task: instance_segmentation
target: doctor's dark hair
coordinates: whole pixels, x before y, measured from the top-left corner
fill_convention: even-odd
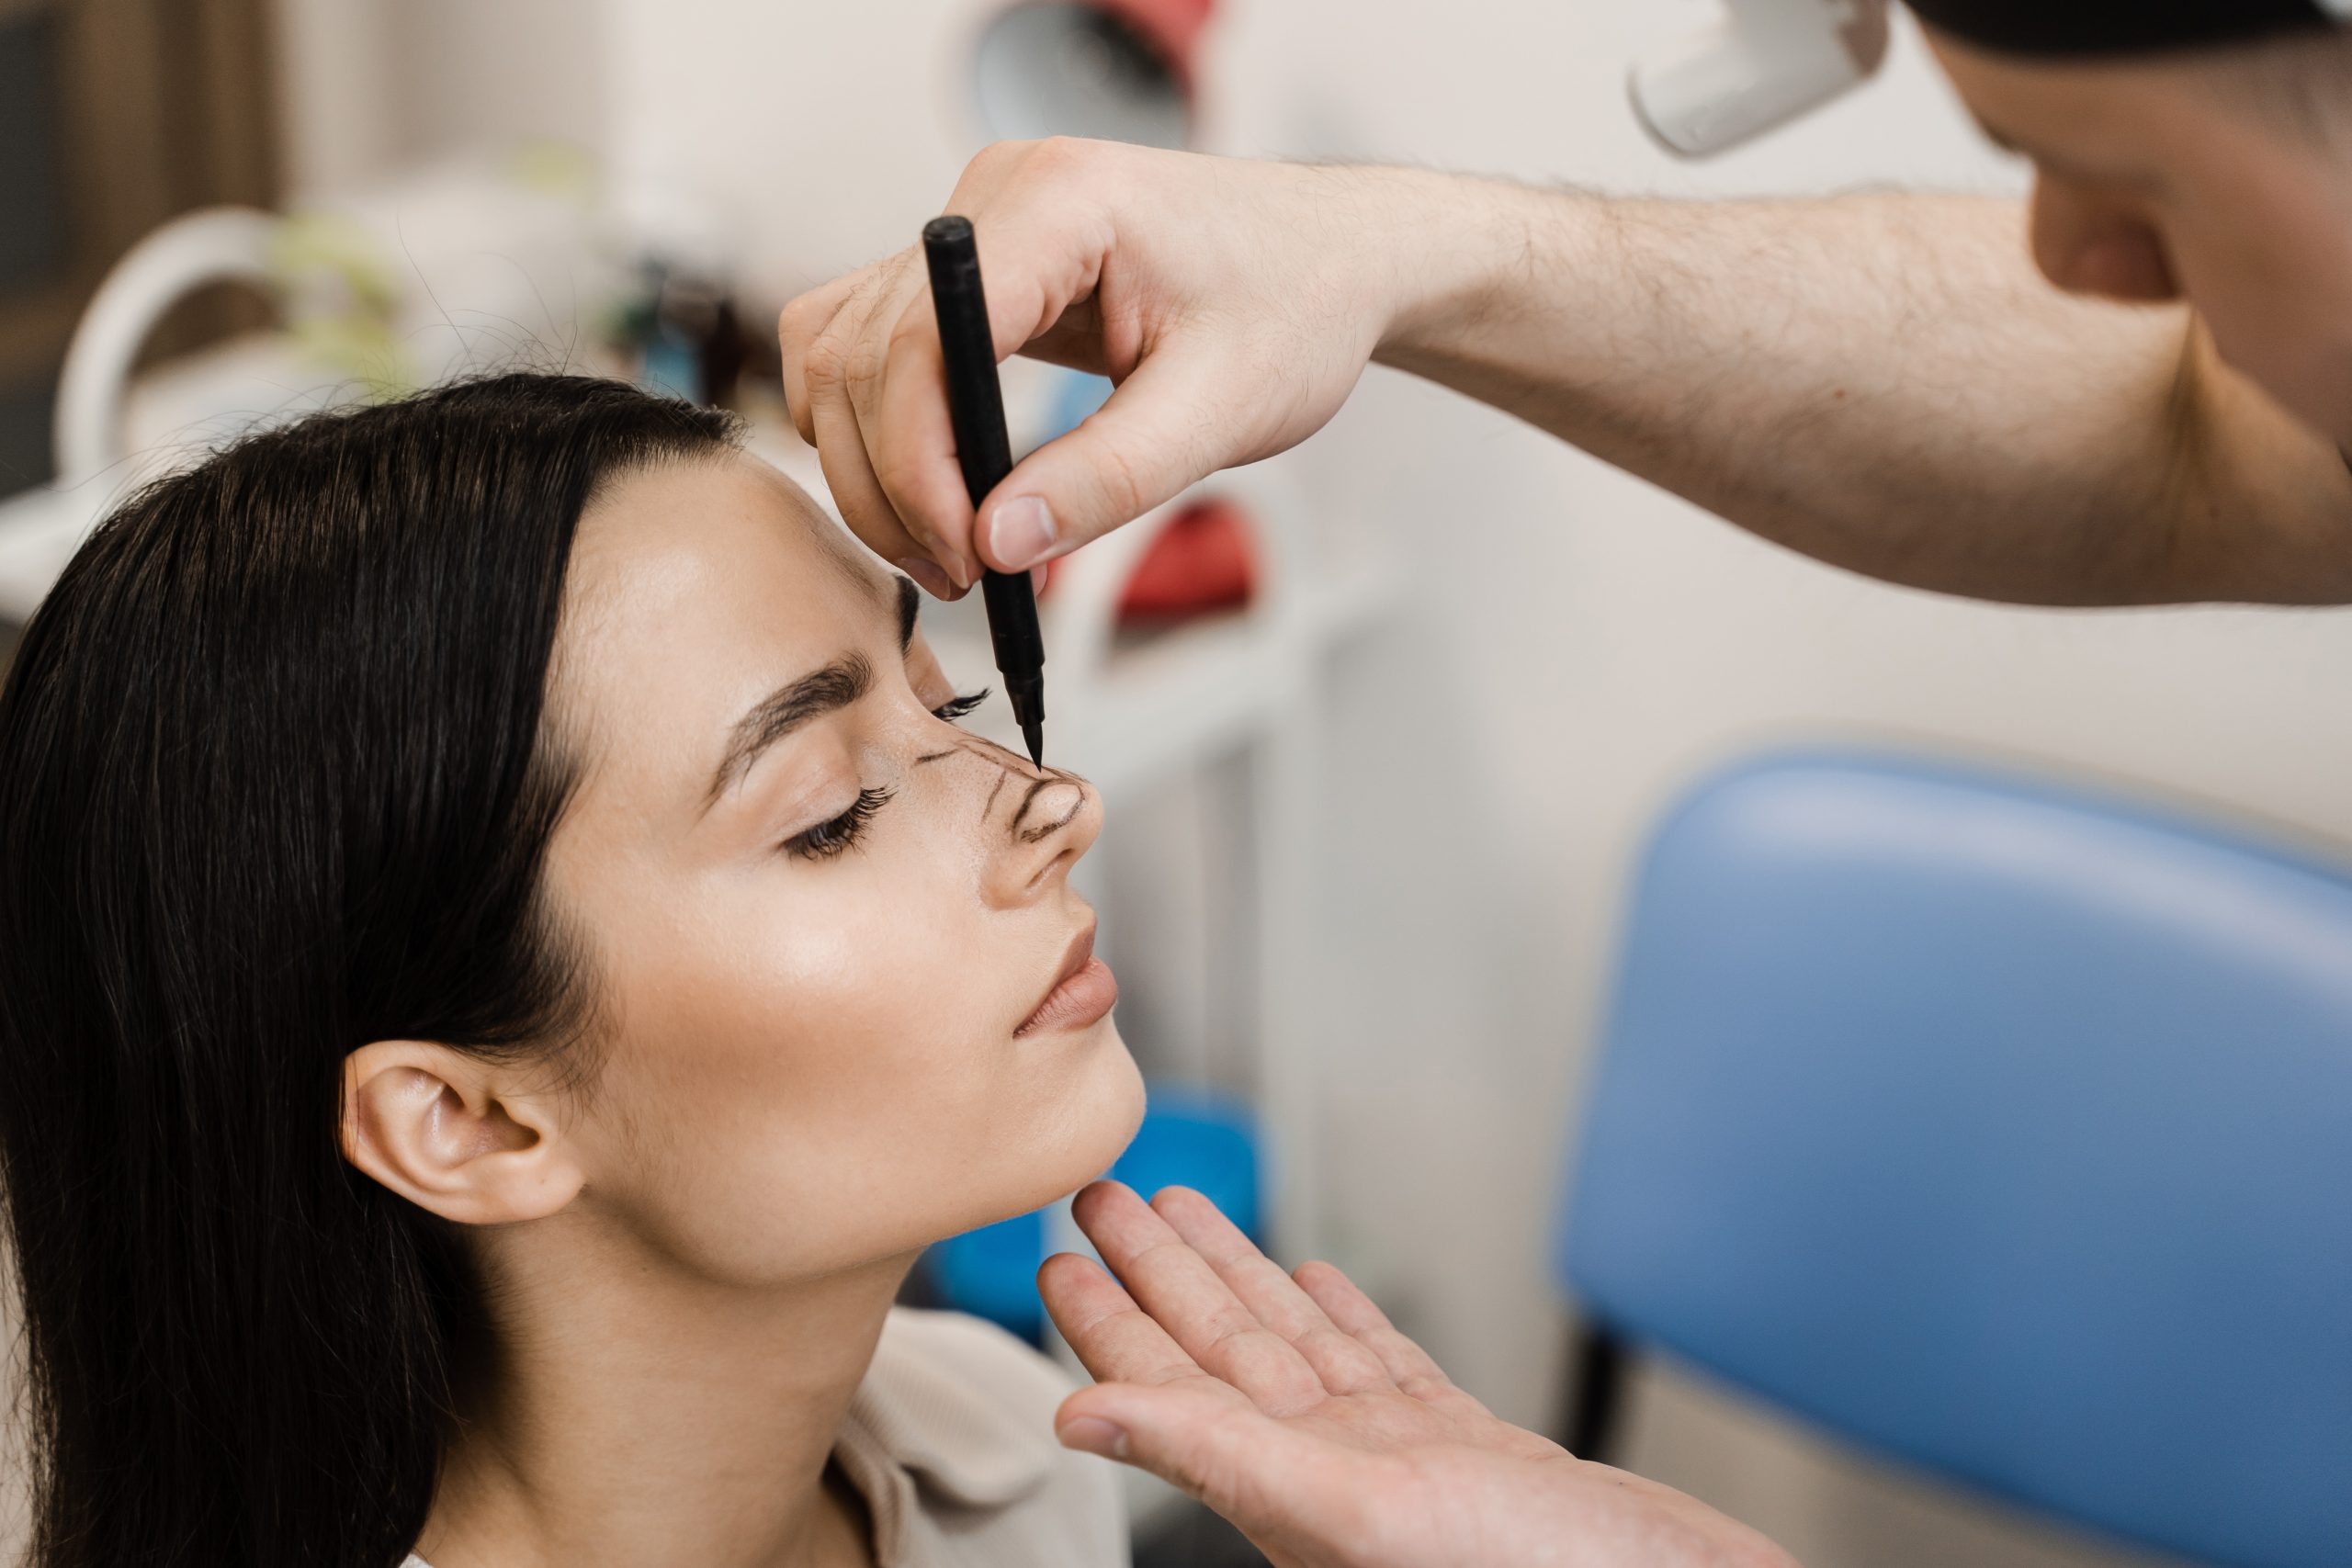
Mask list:
[[[0,1162],[18,1293],[38,1568],[395,1568],[425,1521],[478,1293],[455,1231],[356,1171],[341,1158],[338,1097],[345,1055],[373,1039],[407,1038],[573,1064],[594,1010],[594,976],[545,897],[542,866],[578,772],[546,701],[567,564],[582,511],[619,474],[725,452],[737,439],[729,418],[603,380],[516,374],[254,435],[130,499],[86,542],[27,629],[0,700]]]

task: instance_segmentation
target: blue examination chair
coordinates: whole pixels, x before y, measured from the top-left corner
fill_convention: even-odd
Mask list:
[[[1659,1349],[1875,1454],[2111,1537],[2231,1568],[2352,1566],[2352,874],[2313,854],[2118,796],[1944,762],[1812,750],[1765,757],[1707,778],[1669,811],[1640,868],[1599,1061],[1566,1181],[1556,1265],[1584,1323],[1568,1439],[1604,1453],[1626,1353]]]

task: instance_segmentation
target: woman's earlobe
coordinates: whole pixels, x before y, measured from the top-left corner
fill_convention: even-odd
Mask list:
[[[344,1156],[354,1167],[420,1207],[456,1223],[485,1225],[540,1218],[562,1209],[584,1184],[584,1178],[558,1126],[546,1095],[518,1092],[498,1065],[444,1045],[413,1041],[383,1041],[364,1046],[346,1056],[343,1074],[340,1134]]]

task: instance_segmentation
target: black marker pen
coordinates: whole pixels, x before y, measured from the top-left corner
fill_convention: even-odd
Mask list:
[[[990,330],[971,221],[960,216],[942,216],[925,224],[922,236],[942,345],[947,399],[959,464],[970,499],[976,509],[1012,467]],[[1033,761],[1042,767],[1044,653],[1034,592],[1028,574],[984,570],[981,585],[995,658]]]

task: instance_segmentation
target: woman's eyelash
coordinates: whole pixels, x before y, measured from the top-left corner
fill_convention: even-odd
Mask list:
[[[863,789],[849,807],[837,817],[786,840],[784,846],[788,852],[808,859],[830,859],[854,846],[870,822],[895,792],[888,788]]]
[[[854,848],[873,818],[895,794],[888,788],[863,789],[848,808],[835,818],[786,840],[784,848],[794,855],[809,859],[830,859]],[[931,711],[937,717],[953,723],[973,712],[991,694],[987,687],[974,693],[956,696]]]
[[[977,709],[990,694],[989,688],[983,688],[974,693],[956,696],[931,711],[935,717],[951,722],[960,719]]]

